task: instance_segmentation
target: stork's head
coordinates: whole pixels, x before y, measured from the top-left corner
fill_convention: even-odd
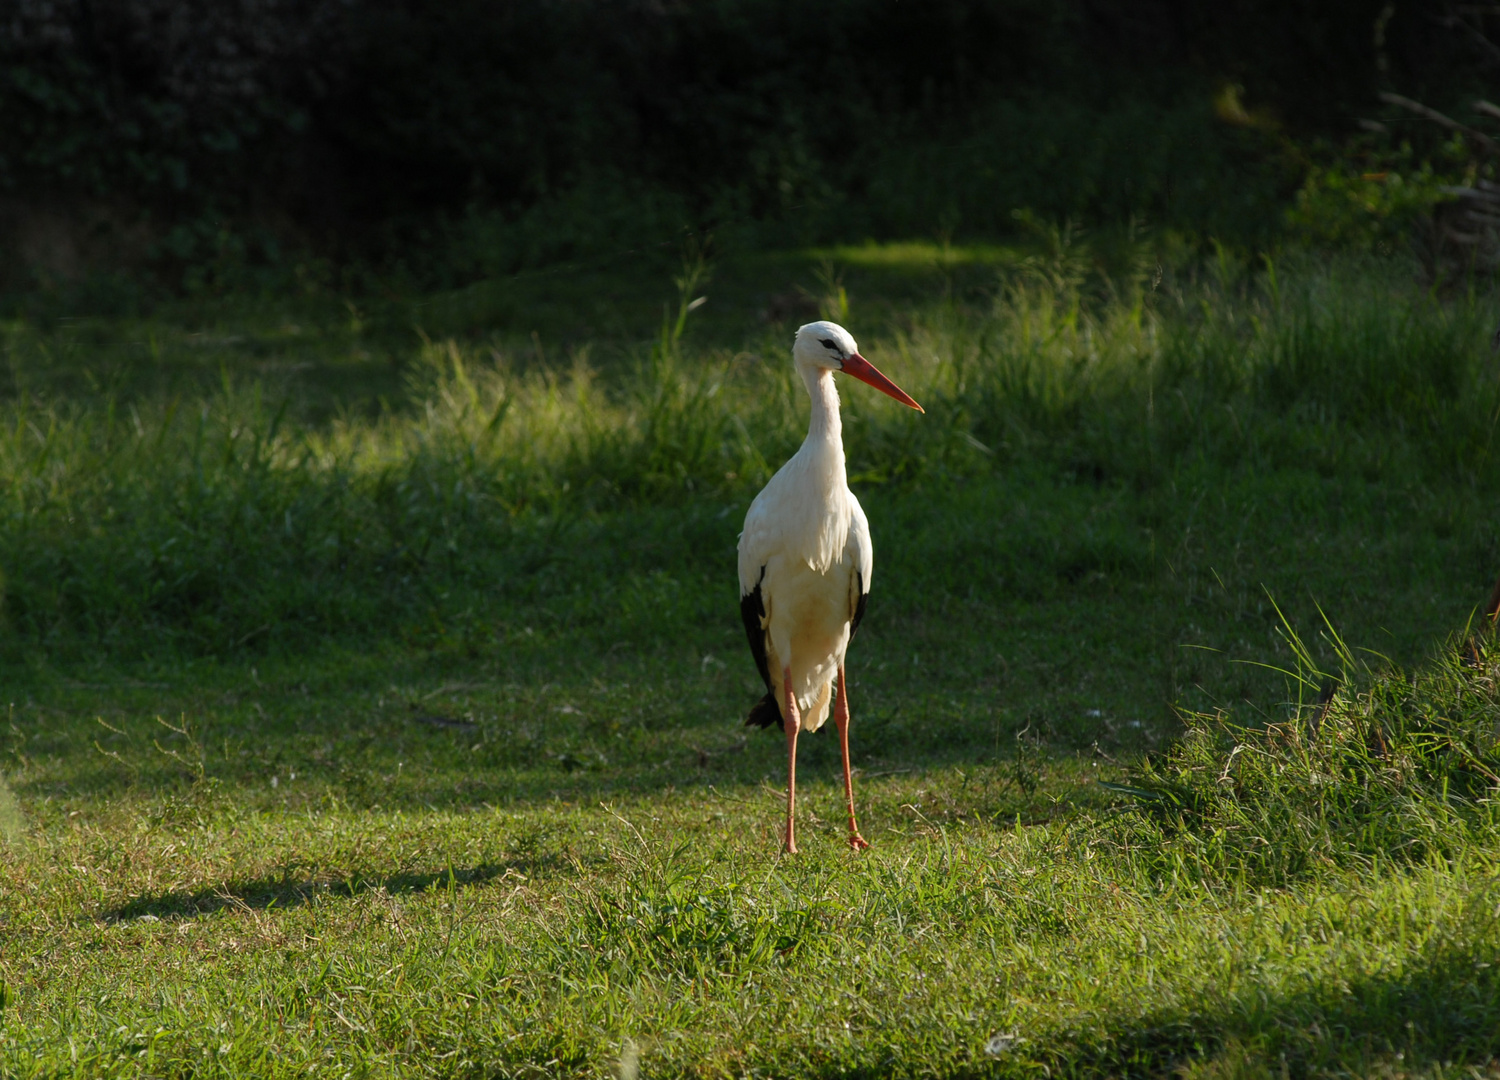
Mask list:
[[[872,386],[919,412],[923,411],[920,405],[858,353],[854,338],[841,325],[828,321],[819,321],[800,326],[793,348],[794,360],[799,369],[840,371]]]

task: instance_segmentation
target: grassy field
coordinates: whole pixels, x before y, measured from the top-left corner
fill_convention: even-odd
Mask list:
[[[1166,259],[1126,234],[1082,240],[1042,229],[1029,248],[880,247],[566,269],[419,299],[235,298],[128,319],[82,320],[38,310],[0,326],[8,378],[0,405],[0,669],[8,712],[0,793],[0,1074],[139,1076],[1470,1076],[1500,1072],[1500,824],[1491,800],[1500,776],[1499,652],[1458,648],[1500,569],[1497,366],[1488,347],[1500,310],[1487,293],[1434,296],[1399,263]],[[928,408],[918,417],[855,385],[844,390],[851,477],[873,524],[879,573],[849,670],[864,856],[844,849],[834,739],[802,741],[801,857],[778,856],[782,740],[739,726],[759,689],[735,614],[734,543],[749,498],[801,439],[806,412],[787,357],[791,327],[820,311],[846,322],[867,354]]]

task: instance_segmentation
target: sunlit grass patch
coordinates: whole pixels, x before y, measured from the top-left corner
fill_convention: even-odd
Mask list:
[[[815,1076],[847,1071],[911,1075],[1149,1072],[1225,1061],[1286,1062],[1296,1075],[1396,1061],[1482,1065],[1496,1049],[1494,880],[1478,851],[1403,874],[1363,873],[1285,891],[1217,890],[1093,847],[1094,828],[1078,817],[1030,826],[979,816],[939,820],[923,809],[922,792],[964,807],[976,778],[938,772],[869,785],[907,808],[864,858],[840,850],[836,828],[796,861],[774,858],[774,798],[758,809],[710,789],[588,806],[566,803],[470,813],[229,812],[134,827],[107,819],[65,829],[7,857],[7,876],[38,875],[49,916],[33,901],[8,898],[10,1025],[2,1051],[11,1069],[45,1068],[62,1053],[79,1074],[332,1074],[352,1068],[410,1076],[474,1070],[606,1075],[628,1039],[655,1074],[705,1077],[746,1070]],[[80,946],[29,968],[62,935]],[[1043,766],[1040,790],[1063,777]]]
[[[812,249],[809,257],[854,267],[901,271],[905,273],[922,273],[954,266],[987,266],[1002,267],[1019,261],[1022,253],[1014,246],[975,244],[955,245],[918,241],[876,243],[872,241],[861,245],[841,245],[826,249]]]

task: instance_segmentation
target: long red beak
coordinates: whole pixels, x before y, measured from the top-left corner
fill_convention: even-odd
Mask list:
[[[898,401],[920,412],[925,412],[921,406],[867,360],[856,352],[844,359],[842,367],[843,372],[879,390]]]

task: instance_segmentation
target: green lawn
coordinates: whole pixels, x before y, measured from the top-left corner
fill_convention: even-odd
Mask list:
[[[0,423],[6,729],[0,795],[0,1075],[635,1076],[1492,1075],[1500,1070],[1500,830],[1490,809],[1500,716],[1490,655],[1462,667],[1456,645],[1500,571],[1499,472],[1488,456],[1497,402],[1487,301],[1425,298],[1400,266],[1295,264],[1273,281],[1239,267],[1177,268],[1153,294],[1124,254],[1069,246],[1020,251],[894,247],[720,259],[684,332],[655,340],[664,304],[679,304],[669,268],[583,268],[414,301],[228,300],[126,320],[14,320],[2,329],[11,382]],[[800,857],[779,856],[783,741],[739,724],[760,691],[735,612],[734,542],[749,498],[802,434],[784,352],[801,310],[841,303],[863,350],[930,408],[908,419],[858,388],[845,390],[852,472],[876,539],[875,592],[848,666],[864,855],[846,851],[834,738],[801,741]],[[1322,671],[1345,676],[1322,728],[1310,720]],[[1218,712],[1258,732],[1224,735]]]

